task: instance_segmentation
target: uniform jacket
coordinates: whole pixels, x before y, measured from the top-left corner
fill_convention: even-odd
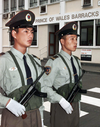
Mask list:
[[[21,79],[17,68],[12,58],[8,52],[6,53],[4,54],[6,55],[1,56],[0,59],[0,85],[6,93],[7,95],[16,89],[22,86],[21,81]],[[22,71],[24,77],[25,85],[27,84],[26,73],[24,65],[23,56],[23,54],[17,50],[13,48],[11,48],[12,53],[14,54],[17,60]],[[24,55],[26,56],[27,63],[29,66],[30,67],[33,80],[34,82],[36,79],[36,75],[35,68],[34,68],[32,63],[28,55],[27,56],[27,51]],[[9,99],[10,98],[3,96],[0,92],[0,107],[3,108],[4,108],[6,104]],[[36,64],[37,70],[38,70],[38,74],[39,76],[41,72],[41,68]],[[40,65],[40,60],[35,57],[34,58]],[[43,81],[42,78],[40,79],[41,85],[43,85]]]
[[[49,59],[45,66],[49,66],[51,68],[51,72],[47,75],[45,73],[44,78],[44,83],[46,87],[45,88],[46,93],[47,91],[49,101],[52,103],[57,103],[61,100],[62,96],[57,93],[54,90],[53,92],[52,86],[53,86],[57,89],[62,86],[66,84],[70,83],[70,79],[69,72],[66,66],[60,57],[56,57],[58,58],[53,59],[55,60]],[[74,57],[73,56],[73,55],[70,56],[70,55],[62,50],[61,50],[59,54],[61,54],[66,61],[70,69],[72,77],[72,83],[74,83],[74,79],[72,67],[71,62],[71,56],[73,57],[74,64],[77,70],[77,74],[79,75],[79,71],[80,71],[77,63]],[[79,63],[80,65],[80,62]]]

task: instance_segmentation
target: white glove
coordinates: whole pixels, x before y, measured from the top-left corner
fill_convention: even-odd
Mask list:
[[[18,117],[23,115],[21,114],[25,114],[25,107],[16,101],[12,99],[11,98],[9,102],[6,106],[6,108],[10,111],[16,116]]]
[[[62,98],[59,103],[63,109],[68,113],[66,114],[71,114],[73,110],[73,109],[69,102],[67,101],[65,100],[67,99]]]

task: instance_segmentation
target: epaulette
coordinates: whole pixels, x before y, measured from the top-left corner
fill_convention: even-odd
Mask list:
[[[40,58],[32,54],[33,56],[34,57],[40,60]]]
[[[50,59],[54,60],[59,57],[56,55],[52,56]]]
[[[73,55],[75,58],[80,60],[80,58],[74,55]]]

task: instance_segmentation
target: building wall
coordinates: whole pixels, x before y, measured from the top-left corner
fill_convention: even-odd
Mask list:
[[[82,0],[72,0],[68,1],[63,1],[55,3],[49,4],[47,6],[47,12],[43,14],[40,14],[40,6],[35,7],[33,8],[29,8],[29,10],[33,11],[36,17],[36,19],[34,23],[37,27],[37,46],[30,46],[32,47],[28,48],[28,52],[37,56],[41,58],[41,59],[48,56],[49,46],[49,32],[53,32],[54,30],[54,26],[55,24],[59,24],[59,28],[63,27],[67,22],[74,21],[78,21],[78,25],[81,21],[89,20],[100,19],[100,6],[98,6],[98,0],[92,0],[93,2],[93,6],[91,7],[82,7]],[[92,61],[81,61],[83,62],[100,63],[100,58],[97,57],[100,56],[100,46],[94,46],[90,47],[84,46],[79,46],[79,38],[78,40],[78,46],[77,50],[73,54],[79,57],[80,58],[82,52],[80,51],[83,49],[91,49]],[[8,28],[6,26],[5,28],[5,23],[10,19],[10,15],[9,13],[8,19],[2,19],[2,47],[3,47],[2,49],[4,52],[10,49],[11,48],[9,40]],[[73,17],[72,15],[76,14],[75,15],[75,16],[79,14],[84,14],[88,13],[88,17],[83,16],[83,17]],[[99,13],[99,15],[97,16],[95,16],[95,12],[98,11]],[[59,45],[59,51],[61,48],[60,43]],[[94,38],[94,42],[95,44],[95,40]],[[18,12],[17,10],[16,14]],[[79,30],[78,33],[80,32]],[[94,11],[94,15],[93,13]],[[94,34],[95,36],[95,33]]]
[[[98,0],[93,0],[93,6],[91,7],[92,6],[88,7],[84,7],[83,9],[82,4],[82,0],[74,0],[72,1],[68,1],[66,2],[66,6],[65,13],[72,12],[82,11],[86,10],[90,10],[94,8],[94,9],[97,8],[98,8]]]
[[[92,60],[90,61],[83,61],[81,60],[81,62],[82,62],[85,63],[83,62],[90,63],[100,63],[100,56],[99,58],[100,54],[100,49],[91,49],[92,55],[91,53],[92,57]],[[80,58],[81,59],[81,54],[82,54],[81,51],[83,49],[78,49],[78,47],[74,53],[73,51],[73,55],[74,55]],[[84,49],[86,49],[85,47]]]
[[[74,0],[72,4],[72,1],[67,1],[65,5],[66,9],[65,7],[65,13],[71,12],[75,12],[83,10],[82,9],[81,4],[81,0],[75,0],[75,2]]]
[[[38,7],[31,9],[30,7],[30,10],[36,15],[34,16],[39,17],[40,16],[39,11],[39,7]]]
[[[48,37],[48,25],[40,25],[42,26],[38,26],[38,46],[36,47],[32,47],[28,48],[28,52],[31,54],[33,54],[37,56],[42,59],[43,57],[47,57],[47,51]]]
[[[100,49],[94,49],[92,50],[93,54],[92,52],[93,56],[92,54],[93,58],[92,62],[95,63],[100,63]]]
[[[32,11],[33,11],[36,17],[40,17],[49,15],[50,17],[50,15],[59,14],[60,8],[60,4],[58,3],[54,4],[47,5],[47,13],[43,14],[40,14],[40,7],[36,7],[32,9],[32,8],[29,9]],[[56,9],[55,10],[55,8],[56,8]]]
[[[2,0],[0,2],[0,52],[2,52]]]
[[[6,46],[4,47],[9,46],[9,38],[8,29],[6,28],[4,28],[2,34],[2,38],[3,38],[2,42],[3,40],[3,46]]]
[[[60,4],[56,3],[58,4],[54,4],[48,5],[47,10],[47,12],[48,10],[47,15],[50,15],[48,16],[58,14],[60,13]]]

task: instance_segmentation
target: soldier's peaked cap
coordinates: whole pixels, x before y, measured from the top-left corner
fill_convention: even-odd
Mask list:
[[[71,34],[75,34],[75,35],[79,36],[77,33],[78,26],[76,22],[70,22],[68,23],[55,33],[57,34],[55,35],[58,35],[59,41],[63,36]]]
[[[31,27],[33,27],[33,23],[35,19],[35,16],[33,12],[28,10],[25,10],[21,11],[11,18],[11,20],[6,23],[5,26],[7,26],[13,29],[18,28]]]

